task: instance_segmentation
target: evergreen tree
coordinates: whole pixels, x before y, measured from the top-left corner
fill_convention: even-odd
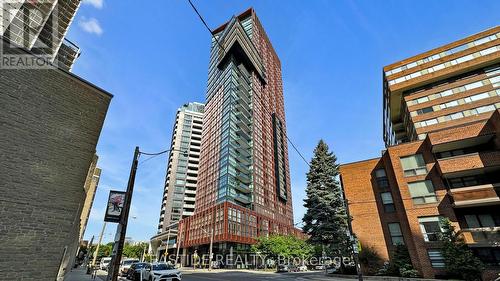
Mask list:
[[[351,243],[348,236],[348,227],[347,216],[341,187],[337,178],[339,174],[336,156],[330,151],[328,145],[321,139],[314,151],[314,155],[310,165],[310,169],[307,175],[307,186],[306,193],[307,197],[304,201],[304,206],[307,211],[303,218],[304,225],[303,228],[304,232],[310,236],[309,241],[313,244],[323,246],[328,253],[337,256],[350,256],[350,252],[349,248]]]
[[[465,280],[481,280],[481,271],[483,270],[484,266],[480,260],[475,256],[466,244],[461,236],[455,232],[448,218],[441,219],[441,227],[443,231],[440,236],[440,240],[442,241],[443,245],[441,252],[445,262],[446,269],[451,276],[455,277],[459,277]]]

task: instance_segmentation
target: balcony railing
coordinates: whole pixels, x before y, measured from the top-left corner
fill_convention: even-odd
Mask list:
[[[498,167],[500,166],[500,151],[482,151],[484,152],[479,152],[461,155],[447,158],[439,159],[438,161],[438,165],[441,172],[445,177],[452,176],[460,176],[468,171],[487,168]]]
[[[500,198],[496,190],[500,187],[500,183],[493,184],[487,184],[468,187],[458,188],[452,188],[449,192],[454,201],[454,206],[457,208],[466,207],[470,207],[488,205],[493,205],[500,204]]]
[[[484,247],[496,247],[500,246],[500,227],[485,227],[481,228],[473,228],[463,229],[458,232],[461,234],[465,242],[471,246]]]

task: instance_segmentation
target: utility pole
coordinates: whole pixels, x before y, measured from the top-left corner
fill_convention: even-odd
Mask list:
[[[96,261],[100,245],[101,244],[104,233],[106,227],[106,223],[105,221],[99,237],[98,243],[96,247],[96,249],[93,256],[92,267],[93,268],[94,268]]]
[[[86,255],[84,263],[87,268],[87,273],[88,271],[88,267],[90,259],[91,249],[93,242],[94,238],[94,234],[91,238],[91,239],[87,247],[87,255]],[[78,254],[80,251],[81,250],[78,250]]]
[[[167,262],[168,248],[170,237],[171,229],[169,228],[167,235],[167,242],[165,246],[164,260],[165,264]]]
[[[210,233],[210,244],[209,248],[210,246],[209,253],[209,266],[208,270],[211,271],[212,267],[212,263],[213,247],[213,241],[214,231],[213,226]]]
[[[179,226],[178,227],[178,232],[176,240],[177,238],[177,240],[176,261],[174,266],[178,264],[177,263],[179,259],[179,255],[181,239],[181,230]],[[179,262],[180,264],[179,268],[183,267],[182,266],[182,258]]]
[[[120,221],[117,227],[117,231],[115,237],[115,242],[113,247],[112,258],[110,265],[110,268],[108,272],[107,281],[117,281],[121,259],[122,255],[126,232],[129,213],[133,191],[138,163],[138,159],[140,154],[139,148],[140,147],[136,146],[132,163],[123,207],[121,215]]]
[[[351,247],[353,248],[353,255],[357,273],[359,281],[363,281],[363,278],[358,255],[358,251],[357,246],[358,248],[357,242],[354,246],[355,239],[351,239],[351,243],[352,243]],[[348,219],[348,226],[351,238],[354,238],[354,234],[353,234],[351,218],[349,212],[348,201],[349,200],[345,198],[345,194],[343,194],[345,204],[346,212]]]

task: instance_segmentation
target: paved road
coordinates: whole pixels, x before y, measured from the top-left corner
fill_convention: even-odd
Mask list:
[[[203,270],[181,270],[183,276],[182,281],[237,281],[245,281],[249,280],[254,281],[271,281],[275,280],[279,281],[283,280],[288,281],[354,281],[354,279],[350,279],[333,277],[325,277],[324,272],[311,272],[289,273],[259,272],[244,270],[217,270],[210,272]],[[97,276],[104,280],[105,280],[105,271],[100,271]],[[118,281],[131,281],[123,277],[119,277]]]
[[[243,271],[206,272],[183,271],[183,281],[208,281],[212,280],[229,281],[235,280],[236,281],[244,281],[248,280],[257,281],[287,280],[292,281],[321,281],[325,280],[344,281],[353,281],[353,279],[345,279],[329,277],[325,277],[323,272],[285,273],[267,273]]]

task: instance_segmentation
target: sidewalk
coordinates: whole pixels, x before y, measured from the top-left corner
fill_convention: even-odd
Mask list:
[[[79,268],[75,268],[66,276],[65,281],[104,281],[106,276],[104,271],[98,271],[96,279],[92,279],[90,274],[86,274],[86,267],[77,267]]]

